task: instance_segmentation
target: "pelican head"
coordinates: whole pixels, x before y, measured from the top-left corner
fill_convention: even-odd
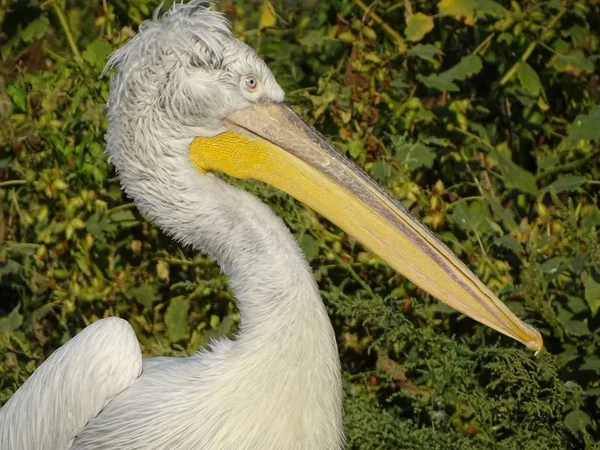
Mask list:
[[[267,66],[252,49],[232,36],[226,19],[201,0],[185,4],[176,4],[163,16],[143,23],[138,34],[112,56],[107,67],[119,66],[111,87],[109,106],[110,127],[107,136],[107,150],[120,175],[124,188],[136,201],[139,207],[172,236],[207,252],[218,259],[226,272],[236,271],[236,253],[252,250],[252,241],[236,246],[237,236],[247,231],[240,228],[240,205],[250,205],[263,212],[266,207],[249,195],[230,186],[210,173],[221,172],[236,177],[260,180],[288,193],[314,209],[353,236],[402,275],[455,309],[535,350],[542,348],[542,340],[538,331],[521,321],[442,243],[420,222],[354,164],[337,151],[323,136],[284,103],[284,92]]]

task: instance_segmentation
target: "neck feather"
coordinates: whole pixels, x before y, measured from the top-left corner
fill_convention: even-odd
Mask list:
[[[115,139],[118,135],[113,128],[108,134],[108,148],[126,192],[135,199],[139,208],[172,237],[213,257],[229,278],[241,315],[240,329],[235,341],[213,350],[214,359],[205,359],[209,366],[202,366],[202,358],[193,359],[193,367],[204,374],[216,373],[226,401],[234,401],[231,412],[239,411],[243,415],[232,423],[255,423],[245,420],[249,410],[254,412],[266,422],[268,448],[290,448],[290,438],[307,443],[303,448],[339,449],[343,439],[342,425],[340,365],[334,333],[309,266],[287,227],[269,208],[252,195],[231,186],[212,175],[202,175],[193,168],[187,156],[190,142],[171,142],[162,149],[155,138],[134,146],[135,139]],[[289,436],[290,429],[296,430],[297,435]],[[130,148],[123,147],[123,143],[129,143]],[[198,401],[205,408],[206,402]]]
[[[117,167],[125,191],[134,198],[139,208],[167,233],[185,245],[190,245],[214,258],[227,276],[234,291],[241,316],[239,340],[264,337],[265,333],[289,332],[289,328],[310,326],[310,331],[335,345],[333,332],[312,273],[295,240],[283,222],[265,205],[252,195],[232,186],[210,174],[204,175],[197,172],[186,157],[189,142],[171,141],[166,149],[144,148],[144,154],[155,153],[161,158],[148,158],[142,163],[121,159],[126,154],[140,155],[140,152],[126,152],[122,149],[111,158]]]

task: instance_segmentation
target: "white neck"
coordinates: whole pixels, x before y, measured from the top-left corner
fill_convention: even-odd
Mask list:
[[[212,175],[201,175],[184,156],[162,159],[156,166],[118,167],[122,182],[127,193],[135,199],[138,207],[166,232],[185,245],[190,245],[214,258],[227,276],[236,296],[241,315],[240,340],[256,333],[270,333],[293,325],[299,317],[310,315],[329,337],[331,328],[310,268],[286,226],[269,208],[252,195],[232,186]]]
[[[188,159],[189,141],[166,136],[156,124],[113,120],[107,136],[107,149],[118,171],[123,188],[136,202],[139,208],[168,234],[185,245],[190,245],[214,258],[227,276],[235,296],[242,317],[237,341],[255,338],[263,341],[267,335],[296,328],[311,341],[320,340],[319,346],[327,345],[337,360],[337,348],[333,331],[311,270],[296,242],[283,222],[265,205],[252,195],[232,186],[212,175],[199,173]],[[184,130],[192,136],[199,130]],[[130,131],[144,128],[144,134]]]
[[[107,136],[107,148],[116,167],[125,191],[136,200],[138,207],[166,232],[180,242],[205,252],[216,260],[229,279],[241,314],[240,330],[226,358],[226,371],[236,378],[236,382],[227,384],[227,390],[236,387],[242,395],[234,411],[246,411],[240,406],[244,401],[250,410],[262,402],[263,415],[273,429],[277,423],[287,424],[270,437],[290,439],[287,426],[294,424],[302,430],[300,434],[311,443],[308,448],[339,448],[342,434],[340,365],[334,333],[309,266],[287,227],[270,209],[255,197],[211,175],[200,174],[188,159],[189,141],[155,136],[151,126],[142,127],[146,132],[129,136],[122,122],[114,121]],[[244,385],[257,380],[265,381],[265,386]]]

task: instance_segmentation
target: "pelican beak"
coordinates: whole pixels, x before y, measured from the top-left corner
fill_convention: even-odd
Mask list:
[[[256,105],[252,108],[235,112],[225,119],[224,124],[228,131],[211,138],[195,138],[190,147],[190,159],[197,169],[203,172],[220,171],[238,178],[251,178],[265,182],[289,194],[312,208],[358,240],[398,272],[429,293],[460,312],[524,344],[532,350],[539,351],[544,344],[537,330],[523,322],[513,313],[439,240],[398,202],[392,198],[364,172],[339,152],[316,130],[284,103]]]

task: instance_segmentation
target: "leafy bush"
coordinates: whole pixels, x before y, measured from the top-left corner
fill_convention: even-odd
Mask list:
[[[515,312],[542,331],[548,350],[535,357],[515,343],[445,307],[395,273],[337,229],[285,195],[257,183],[234,181],[262,198],[289,224],[310,259],[339,338],[345,381],[345,423],[349,449],[597,449],[600,436],[600,210],[599,2],[562,0],[513,2],[485,0],[388,1],[335,0],[331,2],[221,1],[218,6],[231,18],[234,33],[264,56],[294,106],[437,233]],[[135,327],[145,355],[188,355],[217,335],[233,335],[239,316],[223,275],[211,260],[176,245],[149,224],[123,195],[102,150],[108,80],[98,78],[109,53],[129,39],[140,22],[151,14],[158,0],[78,0],[20,1],[0,0],[1,45],[0,86],[0,353],[0,403],[7,400],[48,354],[99,317],[118,315]]]

